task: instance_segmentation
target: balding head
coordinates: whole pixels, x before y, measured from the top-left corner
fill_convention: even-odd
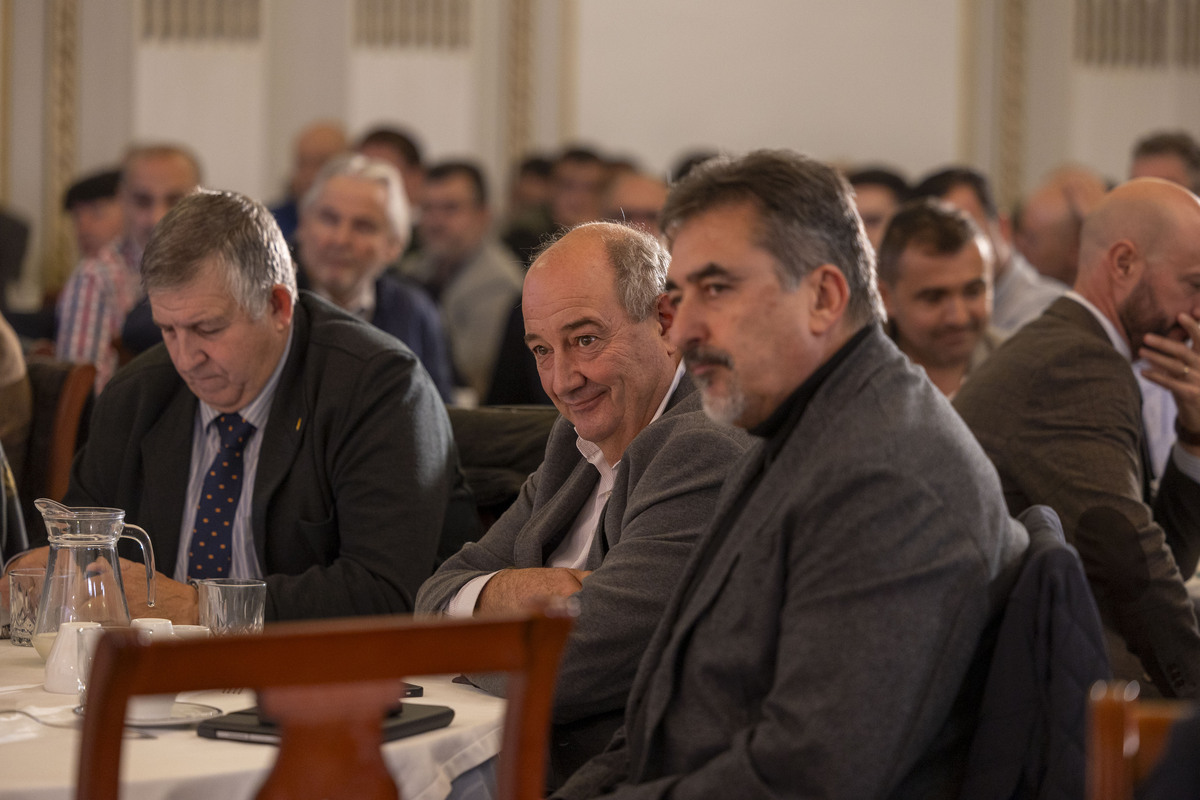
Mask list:
[[[680,354],[665,338],[671,319],[663,296],[668,256],[656,238],[637,229],[610,223],[593,223],[574,228],[536,258],[525,279],[522,300],[526,343],[535,357],[542,386],[562,415],[574,425],[579,436],[599,446],[609,463],[615,465],[630,442],[652,419],[673,381]]]
[[[1156,333],[1183,340],[1186,336],[1176,320],[1180,312],[1200,317],[1200,198],[1178,185],[1161,179],[1143,178],[1130,181],[1109,192],[1087,217],[1082,228],[1077,290],[1122,329],[1136,354],[1145,333]]]
[[[333,121],[319,121],[311,124],[300,131],[294,140],[293,163],[293,171],[290,188],[293,197],[300,200],[308,192],[318,172],[332,157],[345,151],[348,146],[347,137],[341,124]]]
[[[1086,167],[1068,166],[1054,171],[1029,195],[1022,208],[1014,238],[1017,247],[1029,262],[1043,274],[1069,285],[1074,283],[1079,255],[1079,245],[1082,221],[1105,194],[1106,188],[1101,177]]]

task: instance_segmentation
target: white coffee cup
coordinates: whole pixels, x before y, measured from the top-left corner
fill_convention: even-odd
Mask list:
[[[177,694],[160,694],[158,695],[143,695],[131,697],[127,709],[127,719],[133,721],[156,721],[170,719]],[[162,618],[139,618],[131,621],[131,627],[138,631],[140,641],[144,643],[156,641],[168,641],[176,638],[171,620]]]
[[[181,625],[177,624],[173,626],[172,630],[176,638],[182,640],[209,638],[211,635],[211,630],[207,626],[201,625]]]

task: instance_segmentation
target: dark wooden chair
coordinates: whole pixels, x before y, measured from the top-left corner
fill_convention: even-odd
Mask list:
[[[553,406],[530,405],[486,407],[469,409],[454,407],[447,408],[466,481],[474,496],[478,513],[485,531],[515,501],[525,480],[543,461],[548,437],[559,415]]]
[[[42,496],[61,501],[68,488],[73,457],[83,439],[81,433],[86,423],[86,416],[93,393],[96,370],[92,364],[76,364],[44,359],[31,359],[27,366],[33,397],[33,411],[28,449],[18,488],[21,498],[26,528],[34,541],[44,541],[41,518],[33,506],[33,501]]]
[[[399,794],[380,754],[383,714],[401,695],[400,679],[413,675],[500,671],[510,673],[507,710],[498,767],[499,797],[516,800],[543,796],[548,729],[559,656],[574,618],[570,611],[557,610],[520,617],[489,620],[414,619],[407,617],[376,617],[276,624],[260,635],[144,644],[129,630],[111,631],[99,643],[91,672],[78,763],[77,798],[118,798],[120,761],[126,705],[131,695],[242,687],[256,689],[260,705],[278,722],[281,738],[277,760],[257,797],[262,798],[344,797],[349,798],[395,798]]]
[[[1135,787],[1147,778],[1164,753],[1168,737],[1174,724],[1196,709],[1194,703],[1175,700],[1138,700],[1139,687],[1136,682],[1097,682],[1091,689],[1088,752],[1088,800],[1133,800]]]

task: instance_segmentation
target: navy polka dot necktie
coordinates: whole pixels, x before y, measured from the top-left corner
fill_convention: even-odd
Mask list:
[[[229,577],[232,563],[232,526],[242,491],[243,469],[243,452],[246,442],[255,430],[255,426],[243,419],[240,415],[231,413],[218,415],[212,423],[218,426],[221,446],[204,479],[195,519],[188,559],[188,578]]]

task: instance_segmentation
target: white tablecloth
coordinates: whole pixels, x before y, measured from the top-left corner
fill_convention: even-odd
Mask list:
[[[80,732],[75,729],[52,728],[5,710],[22,709],[48,721],[66,723],[79,721],[72,709],[78,702],[76,696],[47,693],[42,687],[44,664],[32,648],[14,646],[7,640],[0,640],[0,798],[73,798]],[[142,729],[154,735],[154,739],[127,738],[123,744],[121,780],[123,796],[140,799],[207,800],[214,797],[231,800],[253,796],[278,752],[274,746],[214,740],[199,737],[193,727]],[[453,780],[470,773],[463,782],[478,781],[477,766],[487,770],[500,745],[504,702],[470,687],[452,683],[448,676],[409,678],[424,687],[424,697],[414,701],[450,706],[456,713],[449,727],[384,744],[385,759],[407,800],[440,800],[451,795]],[[184,692],[177,700],[211,705],[228,712],[255,704],[253,693],[245,691],[235,694],[216,692]],[[468,789],[477,794],[479,784]]]

